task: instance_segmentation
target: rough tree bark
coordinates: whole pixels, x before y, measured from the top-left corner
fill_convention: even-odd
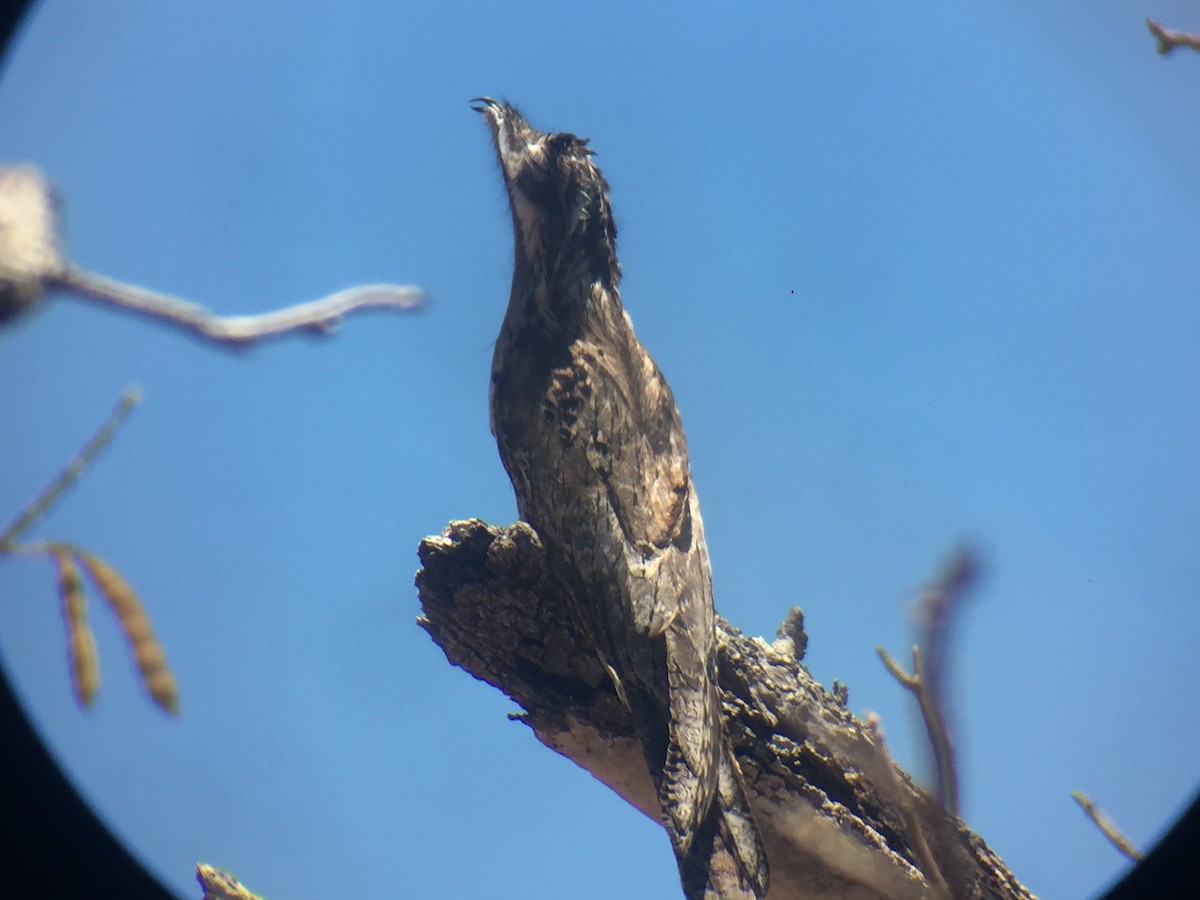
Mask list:
[[[852,715],[839,695],[825,691],[799,662],[805,641],[799,615],[791,615],[775,643],[747,637],[720,619],[720,687],[728,730],[771,861],[771,900],[798,898],[1026,898],[1032,897],[981,839],[916,786],[879,745],[874,731]],[[658,804],[633,727],[587,639],[572,622],[545,569],[545,559],[536,536],[524,522],[502,529],[474,519],[452,522],[441,535],[424,539],[418,551],[422,565],[416,580],[424,613],[418,621],[454,664],[503,691],[526,711],[518,716],[546,746],[575,762],[656,821]]]

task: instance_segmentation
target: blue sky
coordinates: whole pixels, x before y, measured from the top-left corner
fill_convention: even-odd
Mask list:
[[[144,700],[111,619],[91,601],[105,683],[91,713],[73,705],[51,567],[42,561],[0,560],[0,654],[34,718],[78,785],[137,854],[182,896],[196,896],[194,861],[221,864],[270,897],[658,898],[678,890],[666,835],[505,716],[513,704],[455,668],[415,625],[416,543],[455,517],[511,522],[516,507],[487,429],[487,370],[510,284],[511,222],[486,130],[466,102],[480,93],[509,98],[539,127],[588,135],[614,191],[627,309],[673,386],[684,417],[712,555],[718,609],[743,630],[770,636],[791,603],[804,607],[813,675],[849,684],[852,709],[880,713],[900,761],[920,766],[922,741],[909,700],[874,657],[876,643],[901,653],[911,640],[905,605],[960,537],[981,547],[988,572],[961,625],[954,687],[966,817],[1033,890],[1048,897],[1088,897],[1125,870],[1123,864],[1068,796],[1084,788],[1142,845],[1151,844],[1200,784],[1199,742],[1200,418],[1198,411],[1200,140],[1193,114],[1200,57],[1158,58],[1140,16],[1200,30],[1193,4],[1018,2],[999,9],[887,4],[469,4],[164,3],[46,0],[0,72],[0,160],[36,162],[63,191],[70,255],[81,265],[234,313],[263,311],[366,281],[416,282],[433,297],[425,315],[352,317],[332,340],[290,339],[235,356],[136,320],[63,300],[0,335],[0,511],[12,516],[78,447],[131,382],[146,400],[87,476],[31,536],[74,540],[117,564],[143,595],[181,683],[183,715],[171,721]]]

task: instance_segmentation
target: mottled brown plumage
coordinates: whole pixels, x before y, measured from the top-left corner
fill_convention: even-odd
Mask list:
[[[608,188],[585,141],[573,135],[538,132],[511,105],[481,97],[477,106],[491,128],[510,201],[516,244],[511,297],[494,353],[491,392],[492,425],[503,463],[515,488],[520,516],[539,533],[549,560],[573,602],[573,612],[591,635],[641,738],[688,898],[765,895],[767,864],[724,731],[715,679],[715,632],[709,561],[679,413],[665,378],[635,336],[617,290],[620,274]]]

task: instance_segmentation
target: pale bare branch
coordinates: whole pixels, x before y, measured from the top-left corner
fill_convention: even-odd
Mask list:
[[[117,405],[101,426],[72,460],[15,519],[0,535],[0,553],[12,552],[16,547],[16,540],[37,518],[47,511],[65,490],[77,480],[83,470],[100,451],[107,445],[130,412],[140,401],[140,392],[131,386],[124,392]]]
[[[49,280],[48,285],[70,291],[106,306],[146,316],[160,323],[181,329],[195,336],[223,345],[240,347],[299,331],[325,334],[334,331],[345,315],[359,310],[374,309],[409,312],[420,309],[425,301],[419,288],[404,285],[376,284],[355,286],[318,299],[262,314],[238,316],[216,316],[202,306],[182,299],[111,279],[68,264],[61,274]]]
[[[1120,852],[1135,862],[1142,860],[1145,856],[1094,803],[1088,796],[1081,791],[1072,791],[1072,796],[1088,817],[1095,824],[1114,846]]]
[[[372,284],[350,287],[316,300],[257,315],[219,316],[192,302],[106,277],[72,264],[63,253],[57,202],[51,184],[35,166],[0,166],[0,324],[16,320],[37,306],[52,290],[139,315],[226,347],[244,347],[256,342],[297,332],[327,334],[334,330],[348,313],[370,309],[407,312],[417,311],[424,306],[424,294],[416,287],[392,284]]]
[[[1146,23],[1149,30],[1154,36],[1157,42],[1156,50],[1161,55],[1168,55],[1177,47],[1185,47],[1200,51],[1200,35],[1171,30],[1154,20],[1147,18]]]

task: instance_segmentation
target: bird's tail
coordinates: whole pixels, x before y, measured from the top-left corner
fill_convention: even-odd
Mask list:
[[[683,891],[687,900],[760,900],[766,896],[769,884],[769,871],[766,855],[757,826],[750,811],[741,777],[727,740],[723,740],[724,745],[718,770],[717,792],[707,814],[695,832],[690,845],[677,859]]]
[[[656,781],[665,826],[674,848],[686,900],[710,900],[732,898],[755,900],[766,896],[769,879],[767,860],[725,728],[719,693],[703,649],[694,643],[692,637],[669,628],[666,633],[668,713],[665,717],[666,734],[642,734],[652,772],[662,773]],[[643,722],[663,721],[662,710],[657,717],[650,715],[639,718]]]

